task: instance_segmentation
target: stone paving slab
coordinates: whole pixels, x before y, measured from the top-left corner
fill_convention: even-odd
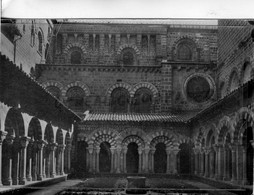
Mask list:
[[[54,195],[59,192],[67,188],[75,185],[83,181],[81,180],[67,180],[63,182],[61,182],[59,183],[54,185],[48,186],[40,190],[30,193],[26,194],[29,195]]]

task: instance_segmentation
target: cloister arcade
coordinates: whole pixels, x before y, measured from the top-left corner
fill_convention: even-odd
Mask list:
[[[55,126],[52,124],[22,112],[19,108],[10,107],[0,102],[1,119],[0,124],[1,126],[0,155],[0,184],[7,185],[24,185],[28,181],[40,181],[46,178],[53,178],[59,175],[63,175],[70,172],[71,139],[72,135],[70,131],[67,131]]]
[[[201,128],[196,136],[194,152],[195,158],[195,174],[204,177],[236,183],[243,185],[252,185],[253,181],[253,135],[254,113],[250,108],[242,107],[232,117],[225,116],[217,123],[219,125],[211,124],[206,127]]]
[[[101,130],[95,131],[89,135],[82,133],[78,134],[77,148],[77,152],[76,152],[79,169],[85,172],[94,173],[150,173],[160,173],[175,174],[183,170],[184,173],[191,173],[191,167],[187,168],[187,172],[182,166],[186,166],[185,161],[189,162],[192,158],[188,155],[181,155],[186,153],[185,147],[191,148],[190,140],[186,137],[179,134],[173,133],[158,132],[147,135],[142,130],[138,129],[119,133],[112,129],[110,130]],[[182,161],[179,167],[176,163]],[[190,166],[191,164],[186,165]]]

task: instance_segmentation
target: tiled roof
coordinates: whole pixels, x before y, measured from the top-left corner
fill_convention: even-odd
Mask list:
[[[83,121],[113,121],[132,122],[186,122],[189,118],[188,116],[184,116],[171,114],[150,114],[132,113],[87,113]]]
[[[202,20],[174,19],[168,19],[164,18],[166,19],[72,19],[64,20],[58,19],[57,21],[61,23],[61,22],[68,23],[78,23],[97,24],[143,24],[162,25],[169,25],[176,26],[177,28],[178,25],[183,26],[204,26],[213,28],[217,28],[217,20]]]

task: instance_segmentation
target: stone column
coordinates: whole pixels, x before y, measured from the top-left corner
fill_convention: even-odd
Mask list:
[[[95,51],[95,42],[96,34],[93,34],[93,51]]]
[[[210,150],[209,149],[205,149],[205,175],[203,176],[208,177],[209,177],[209,156]]]
[[[20,185],[24,185],[26,182],[26,169],[27,161],[26,163],[27,155],[27,147],[30,139],[27,137],[22,137],[20,140],[21,151],[20,160],[21,160],[20,165],[20,172],[19,183]]]
[[[215,153],[215,178],[218,179],[219,178],[218,171],[218,163],[219,159],[218,161],[219,153],[219,148],[216,144],[214,147]]]
[[[99,170],[99,159],[100,147],[96,147],[95,161],[96,166],[95,170],[96,168],[96,173],[97,173],[101,172]]]
[[[141,173],[142,171],[142,153],[143,151],[140,147],[138,150],[139,158],[139,162],[138,173]]]
[[[4,178],[2,178],[2,183],[5,185],[12,185],[12,149],[14,137],[13,135],[7,135],[6,138],[7,143],[8,147],[8,152],[7,159],[8,157],[7,161],[6,159],[7,165],[5,170],[2,170],[5,174],[6,177]]]
[[[154,173],[154,158],[155,148],[152,148],[151,151],[151,172]]]
[[[118,147],[116,151],[117,153],[116,167],[116,173],[120,173],[120,158],[121,152],[121,148]]]
[[[214,157],[215,153],[214,150],[212,150],[210,151],[209,162],[209,168],[210,166],[209,171],[209,177],[213,178],[214,176],[214,165],[215,167],[214,162]]]
[[[126,166],[126,156],[127,152],[127,148],[126,145],[123,149],[123,172],[126,173],[127,173]]]
[[[33,140],[30,140],[28,147],[28,155],[27,153],[28,157],[28,163],[27,161],[28,165],[27,175],[26,178],[27,176],[27,181],[32,181],[32,173],[31,175],[32,171],[32,154]]]
[[[223,167],[224,169],[224,163],[223,165],[224,159],[224,149],[222,145],[220,145],[219,148],[218,163],[218,177],[219,179],[223,179],[223,169],[224,171]]]
[[[174,161],[173,166],[173,174],[177,174],[177,155],[180,150],[178,149],[173,149],[172,155],[173,157],[173,163]]]
[[[226,146],[225,145],[224,152],[224,165],[223,169],[224,167],[223,172],[223,180],[228,180],[228,152],[229,148]]]
[[[199,162],[198,158],[199,148],[194,148],[194,155],[195,155],[194,159],[195,167],[194,174],[197,175],[198,175],[198,160]]]
[[[231,181],[234,182],[236,182],[237,178],[236,177],[236,147],[234,144],[232,147],[232,177]]]
[[[242,161],[243,159],[242,164],[242,174],[243,172],[242,177],[242,185],[246,185],[247,183],[247,177],[246,172],[247,174],[246,159],[246,148],[244,147],[242,147],[242,158],[243,156]]]
[[[13,168],[12,173],[12,179],[13,185],[18,185],[19,183],[19,179],[20,157],[20,143],[18,138],[15,138],[13,143],[13,147],[14,151],[12,154],[13,158],[12,165]]]
[[[56,165],[55,160],[55,152],[57,145],[56,143],[51,143],[50,146],[50,177],[53,178],[54,178],[56,174],[55,163]]]
[[[112,147],[110,150],[111,150],[111,168],[110,172],[113,173],[115,172],[114,167],[114,163],[115,151],[116,149]]]
[[[168,147],[166,150],[167,158],[166,169],[166,173],[169,174],[173,171],[170,169],[170,159],[171,151]]]
[[[144,169],[145,173],[148,173],[149,172],[148,167],[149,169],[149,163],[148,156],[150,149],[151,148],[145,148],[144,153],[145,156],[144,161],[145,171]]]
[[[42,140],[41,140],[37,142],[38,152],[39,168],[38,180],[42,180],[43,178],[43,149],[45,145],[45,142]]]
[[[67,169],[68,173],[70,173],[71,167],[71,144],[67,145],[67,149],[66,147],[67,151]]]
[[[3,164],[2,166],[2,144],[4,139],[6,138],[7,132],[3,131],[0,131],[0,186],[2,186],[2,170],[3,172],[2,168]]]
[[[242,170],[243,166],[242,165],[243,153],[242,149],[243,151],[243,146],[239,145],[237,145],[236,152],[236,167],[237,165],[236,169],[237,179],[237,183],[241,184],[242,182]]]
[[[64,175],[64,155],[65,145],[61,145],[59,146],[60,154],[60,175]]]
[[[200,154],[201,155],[200,158],[200,176],[204,176],[204,151],[202,148]]]
[[[89,158],[89,173],[92,173],[93,171],[93,166],[92,168],[93,164],[93,147],[92,146],[88,146]]]

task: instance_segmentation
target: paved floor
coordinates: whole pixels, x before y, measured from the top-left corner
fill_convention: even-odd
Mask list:
[[[61,182],[59,183],[54,185],[48,186],[44,188],[43,188],[40,190],[30,193],[27,194],[30,195],[54,195],[59,192],[63,190],[64,189],[77,184],[81,182],[81,180],[67,180],[63,182]]]

